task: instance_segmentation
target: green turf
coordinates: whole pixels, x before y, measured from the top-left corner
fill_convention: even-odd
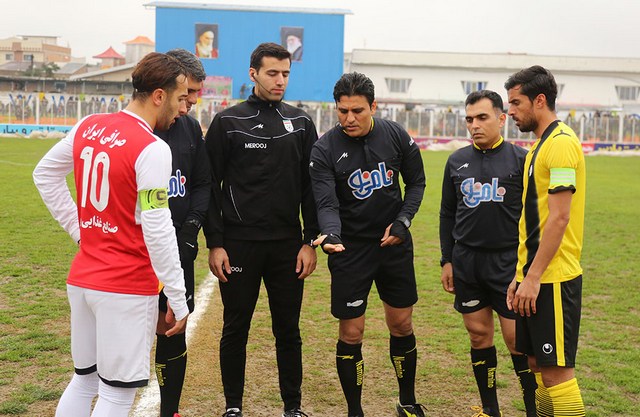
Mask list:
[[[0,281],[0,414],[32,415],[46,404],[55,402],[66,385],[71,371],[65,277],[76,247],[68,236],[49,215],[32,183],[31,173],[38,160],[55,142],[50,140],[0,138]],[[584,274],[583,314],[577,372],[589,416],[637,416],[640,405],[640,278],[636,275],[640,269],[638,234],[640,230],[640,180],[640,159],[636,157],[587,156],[587,207],[583,258]],[[415,319],[417,327],[434,329],[424,346],[417,384],[429,380],[429,387],[418,387],[418,391],[431,393],[430,408],[447,407],[458,396],[474,396],[472,384],[457,382],[469,378],[468,341],[459,316],[451,308],[452,297],[441,289],[439,278],[438,215],[442,170],[448,153],[427,151],[423,155],[427,169],[428,184],[424,202],[412,227],[416,250],[416,268],[421,301],[416,307]],[[336,329],[334,320],[326,320],[328,305],[328,285],[324,256],[320,256],[318,276],[323,277],[307,283],[302,326],[313,330],[317,340],[305,341],[305,378],[312,378],[326,371],[327,364],[314,364],[308,349],[334,351]],[[385,356],[388,336],[380,316],[373,315],[367,323],[367,349],[379,350]],[[338,389],[332,388],[314,393],[316,402],[343,403]],[[391,380],[368,385],[379,396],[393,395],[395,382]],[[199,257],[199,276],[205,275],[206,253]],[[513,399],[513,406],[522,411],[521,399]]]

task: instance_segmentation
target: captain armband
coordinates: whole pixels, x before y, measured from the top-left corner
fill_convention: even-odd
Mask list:
[[[166,188],[158,188],[160,189],[143,190],[139,192],[139,198],[142,211],[165,208],[169,208],[168,199],[168,194]]]
[[[576,181],[576,170],[572,168],[550,168],[550,177],[549,190],[556,192],[567,190],[575,191]]]

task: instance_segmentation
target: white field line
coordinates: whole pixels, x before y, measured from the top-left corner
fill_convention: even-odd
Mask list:
[[[159,390],[154,369],[152,363],[150,379],[148,386],[140,390],[140,394],[138,400],[129,415],[131,417],[155,417],[159,415],[159,409],[160,397]],[[195,308],[194,313],[190,315],[187,324],[187,346],[193,336],[197,328],[199,321],[206,310],[218,280],[210,271],[207,276],[200,285],[195,300]]]

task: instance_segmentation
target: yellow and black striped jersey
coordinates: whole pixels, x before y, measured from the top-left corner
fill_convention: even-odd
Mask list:
[[[519,222],[519,244],[516,277],[518,281],[522,281],[528,270],[535,256],[549,216],[547,195],[568,190],[573,192],[570,211],[570,219],[559,248],[541,278],[541,283],[561,282],[573,279],[582,274],[580,261],[583,239],[586,178],[584,154],[578,138],[570,127],[559,121],[555,121],[546,129],[541,138],[536,141],[527,155],[525,162],[525,168],[522,215]]]

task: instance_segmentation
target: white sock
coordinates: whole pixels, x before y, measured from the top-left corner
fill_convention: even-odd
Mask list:
[[[127,417],[135,399],[137,388],[129,388],[115,387],[105,384],[102,380],[99,383],[99,397],[92,414],[91,417]]]
[[[81,375],[75,374],[65,390],[58,404],[55,417],[90,417],[92,401],[98,393],[98,386],[99,378],[96,372],[86,375]]]

